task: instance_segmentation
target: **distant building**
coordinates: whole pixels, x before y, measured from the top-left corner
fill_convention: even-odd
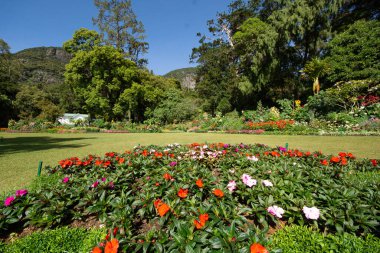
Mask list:
[[[89,115],[85,114],[77,114],[65,113],[62,117],[58,118],[58,122],[64,125],[75,125],[75,123],[79,121],[83,122],[87,122],[89,119]]]

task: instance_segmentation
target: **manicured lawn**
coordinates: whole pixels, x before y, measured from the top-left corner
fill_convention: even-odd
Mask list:
[[[204,134],[194,133],[178,133],[144,134],[139,133],[133,134],[102,134],[98,133],[90,134],[18,134],[0,133],[0,193],[6,191],[16,188],[24,187],[35,178],[37,171],[38,161],[42,160],[45,165],[56,165],[59,160],[69,157],[74,156],[82,157],[89,154],[105,155],[103,153],[111,151],[122,152],[138,144],[145,145],[154,144],[163,145],[171,143],[218,142],[231,143],[262,143],[272,146],[280,145],[283,146],[288,142],[290,148],[314,151],[318,150],[328,154],[336,154],[341,151],[346,151],[351,152],[359,158],[379,158],[380,144],[380,137],[360,137],[354,136],[350,137],[332,136],[298,136],[238,135],[211,133]]]

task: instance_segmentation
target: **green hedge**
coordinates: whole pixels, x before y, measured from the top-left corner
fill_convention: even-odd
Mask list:
[[[7,253],[24,253],[28,252],[61,253],[75,252],[78,253],[85,253],[90,252],[95,245],[105,237],[106,233],[104,230],[95,230],[97,229],[88,230],[81,228],[71,228],[64,227],[53,230],[48,230],[40,232],[36,232],[28,236],[16,240],[9,244],[0,244],[0,252]]]
[[[332,253],[362,253],[372,253],[379,252],[380,246],[380,239],[370,234],[363,238],[357,237],[353,235],[346,233],[339,235],[324,235],[321,233],[314,231],[310,228],[303,226],[293,226],[289,226],[275,233],[272,237],[272,241],[269,248],[281,248],[283,253],[302,253],[306,252],[313,253],[321,253],[325,252]]]

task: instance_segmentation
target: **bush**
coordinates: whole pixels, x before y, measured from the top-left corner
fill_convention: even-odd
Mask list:
[[[283,253],[312,252],[318,253],[321,252],[337,252],[341,253],[362,252],[378,252],[380,245],[380,239],[373,236],[374,235],[369,235],[363,238],[360,238],[350,234],[346,233],[338,235],[324,235],[309,228],[304,226],[290,226],[276,232],[272,237],[271,247],[276,248],[281,248]]]
[[[53,230],[48,230],[40,232],[36,232],[28,236],[16,240],[2,249],[0,244],[0,251],[4,253],[40,252],[49,252],[53,253],[66,252],[89,252],[97,242],[104,238],[106,234],[104,230],[88,230],[81,228],[73,228],[64,227]]]

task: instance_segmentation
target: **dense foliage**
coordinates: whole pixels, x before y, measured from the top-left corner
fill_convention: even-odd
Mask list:
[[[135,148],[122,154],[110,152],[103,157],[90,155],[82,159],[74,157],[60,161],[58,166],[45,168],[55,181],[32,190],[19,190],[6,198],[0,209],[0,230],[3,236],[10,234],[12,228],[26,226],[53,227],[71,223],[76,220],[85,221],[94,217],[111,229],[117,228],[117,236],[121,248],[128,251],[151,250],[218,250],[245,251],[253,242],[270,246],[264,235],[272,227],[288,224],[308,225],[330,233],[349,233],[359,235],[373,234],[378,236],[379,226],[379,181],[367,179],[366,184],[357,184],[350,178],[357,173],[377,172],[380,160],[356,160],[352,153],[342,152],[337,155],[325,155],[318,152],[307,152],[280,147],[272,149],[264,145],[230,145],[221,143],[205,145],[194,143],[189,146],[171,145],[164,147],[152,146]]]

